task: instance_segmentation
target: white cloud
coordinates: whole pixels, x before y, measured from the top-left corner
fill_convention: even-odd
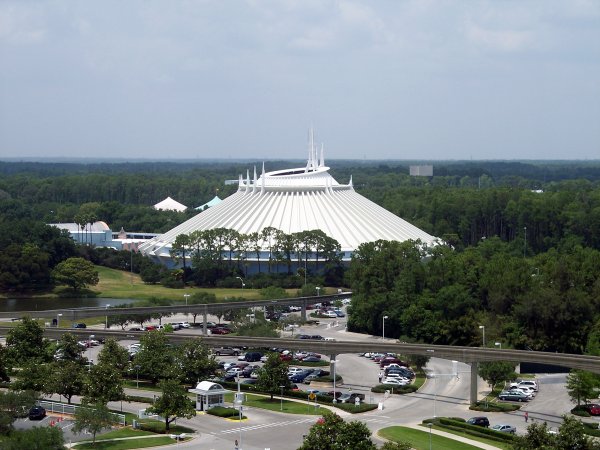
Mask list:
[[[42,18],[40,9],[37,5],[25,4],[7,4],[0,4],[0,42],[16,45],[36,44],[44,40],[46,36],[46,30]]]
[[[477,25],[471,24],[466,28],[466,36],[474,44],[505,52],[510,52],[519,51],[527,49],[532,41],[532,33],[528,31],[506,30],[497,30],[487,29]]]

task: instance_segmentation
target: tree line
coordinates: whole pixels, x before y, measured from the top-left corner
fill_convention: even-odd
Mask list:
[[[481,326],[485,327],[488,347],[499,341],[504,346],[520,349],[572,353],[598,352],[598,339],[600,335],[600,251],[574,244],[524,258],[521,247],[491,237],[458,253],[446,244],[427,249],[418,242],[407,241],[403,243],[384,241],[362,244],[354,254],[347,277],[353,292],[348,324],[349,329],[372,334],[381,334],[383,316],[388,316],[386,323],[386,336],[424,343],[468,346],[482,345],[483,336]]]

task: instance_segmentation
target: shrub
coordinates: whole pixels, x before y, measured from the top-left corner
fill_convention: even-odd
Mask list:
[[[428,419],[422,423],[432,423],[437,426],[459,432],[468,434],[472,436],[504,442],[512,442],[514,438],[513,434],[504,433],[482,427],[469,424],[464,421],[464,419],[450,418],[442,418]]]
[[[575,415],[582,417],[590,417],[590,415],[586,408],[585,409],[585,405],[577,405],[579,406],[575,406],[571,411],[572,414]]]
[[[371,391],[375,393],[383,393],[388,389],[392,394],[396,394],[401,395],[415,392],[418,388],[412,385],[402,386],[391,385],[385,384],[380,384],[373,387]]]
[[[239,411],[233,408],[227,407],[215,406],[217,407],[213,407],[206,411],[208,414],[224,418],[239,418]],[[242,415],[242,419],[246,419],[246,416]]]
[[[506,412],[515,411],[520,409],[520,405],[509,403],[505,403],[487,402],[487,404],[484,402],[478,402],[474,405],[471,405],[469,409],[477,411],[488,412]]]
[[[148,420],[144,420],[139,422],[139,429],[159,434],[167,434],[166,429],[164,421]],[[194,430],[180,425],[176,425],[170,427],[169,433],[194,433]]]

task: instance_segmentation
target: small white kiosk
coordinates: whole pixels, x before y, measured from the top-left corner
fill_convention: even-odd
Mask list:
[[[189,389],[189,392],[196,394],[196,410],[201,411],[205,411],[215,406],[225,406],[224,399],[224,395],[229,392],[228,390],[223,388],[220,384],[208,381],[203,381],[198,383],[195,389]]]

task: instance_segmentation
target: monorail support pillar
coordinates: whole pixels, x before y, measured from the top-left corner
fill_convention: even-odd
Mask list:
[[[470,404],[473,405],[477,403],[478,399],[478,362],[470,362],[471,369],[470,392]]]
[[[207,304],[204,305],[203,320],[203,333],[205,336],[208,335],[207,319],[208,313],[207,309]]]

